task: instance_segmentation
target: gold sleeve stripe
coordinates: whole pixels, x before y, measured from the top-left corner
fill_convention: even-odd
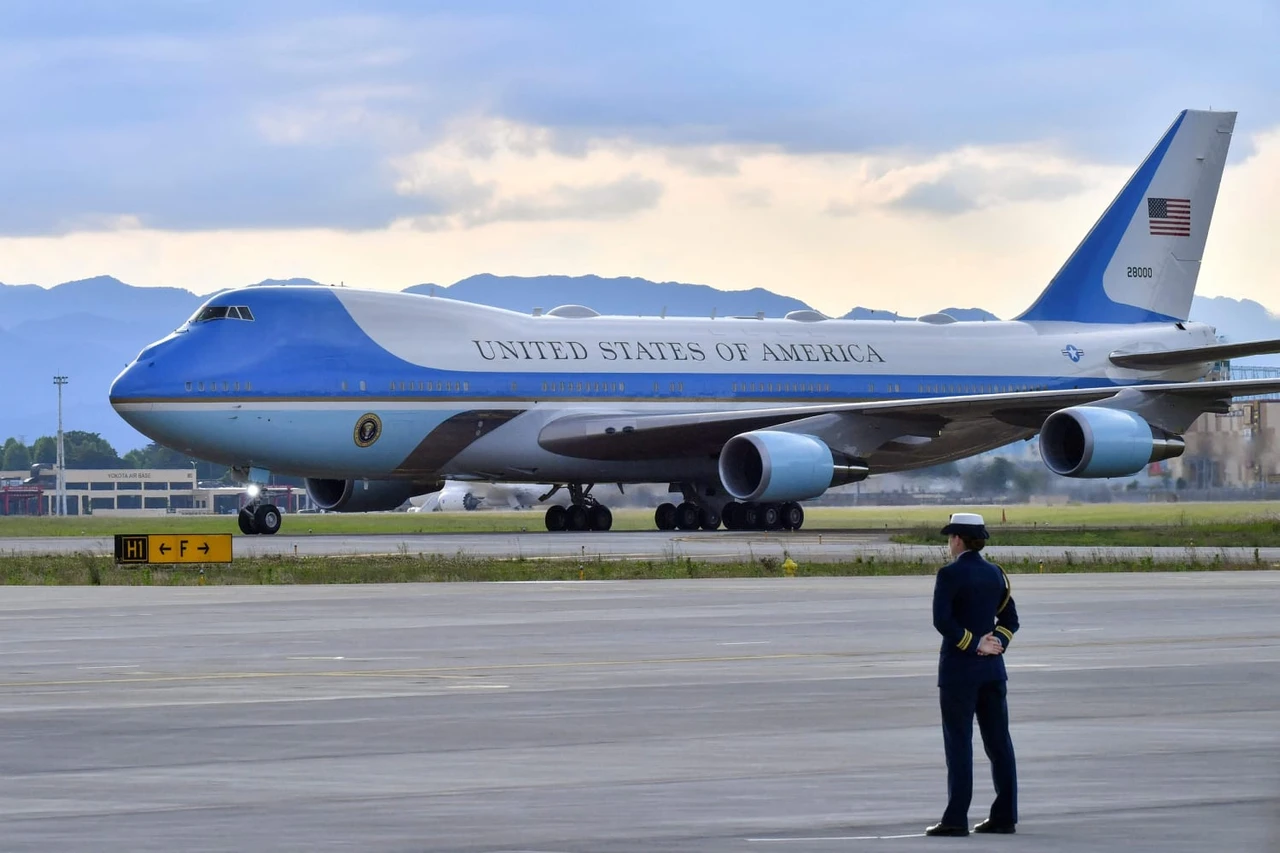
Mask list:
[[[1001,613],[1005,608],[1010,600],[1011,596],[1011,583],[1007,574],[1003,569],[1001,569],[1005,584],[1005,595],[997,611],[997,614]]]
[[[967,649],[972,641],[973,636],[971,632],[966,629],[962,638],[957,645],[962,651]]]
[[[1011,641],[1013,637],[1013,633],[1008,628],[1001,626],[997,626],[995,629],[996,632],[1004,636],[1007,640]]]

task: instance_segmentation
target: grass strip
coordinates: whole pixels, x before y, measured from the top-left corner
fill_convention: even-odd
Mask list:
[[[932,542],[954,508],[982,513],[994,535],[1003,536],[1003,532],[1047,525],[1075,532],[1083,528],[1151,526],[1182,529],[1200,525],[1280,522],[1280,502],[1253,501],[1249,502],[1190,503],[1098,504],[1054,506],[1032,505],[979,506],[841,507],[806,506],[805,530],[909,531],[932,530]],[[287,514],[284,518],[283,535],[334,535],[517,532],[545,532],[542,510],[519,511],[489,511],[430,513]],[[62,518],[0,517],[0,538],[70,536],[108,537],[116,533],[239,533],[235,516],[179,515],[152,517],[107,517],[100,515]],[[615,508],[614,530],[654,530],[654,509]]]
[[[133,567],[118,567],[110,557],[85,554],[0,557],[0,583],[8,585],[73,585],[150,586],[333,584],[454,582],[617,580],[710,578],[788,578],[788,573],[774,556],[739,562],[706,562],[690,558],[650,560],[565,559],[561,560],[483,559],[465,556],[411,555],[313,557],[258,557],[238,559],[234,564]],[[1231,560],[1219,555],[1207,560],[1187,559],[1163,562],[1147,557],[1132,559],[1116,558],[1000,561],[1011,574],[1041,573],[1164,572],[1273,569],[1272,565],[1258,560],[1256,553],[1252,559]],[[890,576],[933,575],[939,567],[938,561],[892,559],[887,561],[873,556],[842,562],[806,562],[795,569],[795,576]]]
[[[991,545],[1028,546],[1167,547],[1247,547],[1251,548],[1280,547],[1280,520],[1256,520],[1236,523],[1206,523],[1156,526],[1108,527],[1001,528],[992,530]],[[940,538],[936,528],[920,528],[891,535],[890,541],[900,544],[939,544]]]

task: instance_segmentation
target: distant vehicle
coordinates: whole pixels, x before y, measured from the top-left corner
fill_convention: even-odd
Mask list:
[[[110,388],[111,403],[125,420],[150,438],[198,458],[226,464],[249,484],[266,483],[271,472],[305,477],[311,501],[327,511],[391,510],[451,479],[563,485],[570,505],[546,510],[547,529],[609,529],[613,517],[592,489],[595,483],[665,483],[682,497],[655,510],[658,528],[799,528],[805,520],[801,502],[873,474],[923,467],[970,456],[1038,434],[1042,461],[1059,476],[1087,478],[1126,476],[1184,451],[1182,434],[1202,412],[1226,411],[1234,397],[1280,391],[1278,380],[1200,382],[1221,359],[1280,351],[1280,340],[1220,345],[1211,326],[1187,321],[1236,113],[1184,110],[1030,308],[1011,322],[959,322],[941,313],[907,321],[841,321],[803,310],[780,319],[605,317],[583,306],[564,306],[534,316],[432,296],[305,286],[260,286],[219,293],[171,335],[145,348]],[[259,492],[239,517],[244,532],[276,533],[280,512]]]

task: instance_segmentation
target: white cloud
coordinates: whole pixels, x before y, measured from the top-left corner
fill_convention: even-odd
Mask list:
[[[1007,318],[1030,304],[1137,166],[1097,166],[1031,146],[967,148],[932,156],[789,153],[769,146],[648,146],[626,138],[566,137],[543,128],[496,120],[475,120],[455,127],[438,142],[392,162],[399,192],[435,211],[376,231],[260,230],[165,232],[129,227],[122,231],[0,239],[0,280],[51,283],[107,272],[135,284],[180,285],[200,292],[272,277],[299,276],[395,290],[424,281],[449,282],[474,273],[631,275],[703,283],[732,290],[762,286],[799,298],[832,315],[860,305],[916,314],[950,305],[979,305]],[[1280,128],[1251,138],[1252,156],[1227,168],[1198,292],[1254,299],[1275,310],[1280,307],[1272,285],[1280,251],[1273,239],[1272,188],[1280,184]],[[688,164],[733,163],[734,169],[690,168]]]

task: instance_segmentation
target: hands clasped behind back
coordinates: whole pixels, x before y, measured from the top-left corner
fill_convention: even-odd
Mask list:
[[[981,656],[994,655],[1002,654],[1004,650],[1003,644],[995,637],[994,633],[988,633],[980,639],[977,650],[977,654]]]

